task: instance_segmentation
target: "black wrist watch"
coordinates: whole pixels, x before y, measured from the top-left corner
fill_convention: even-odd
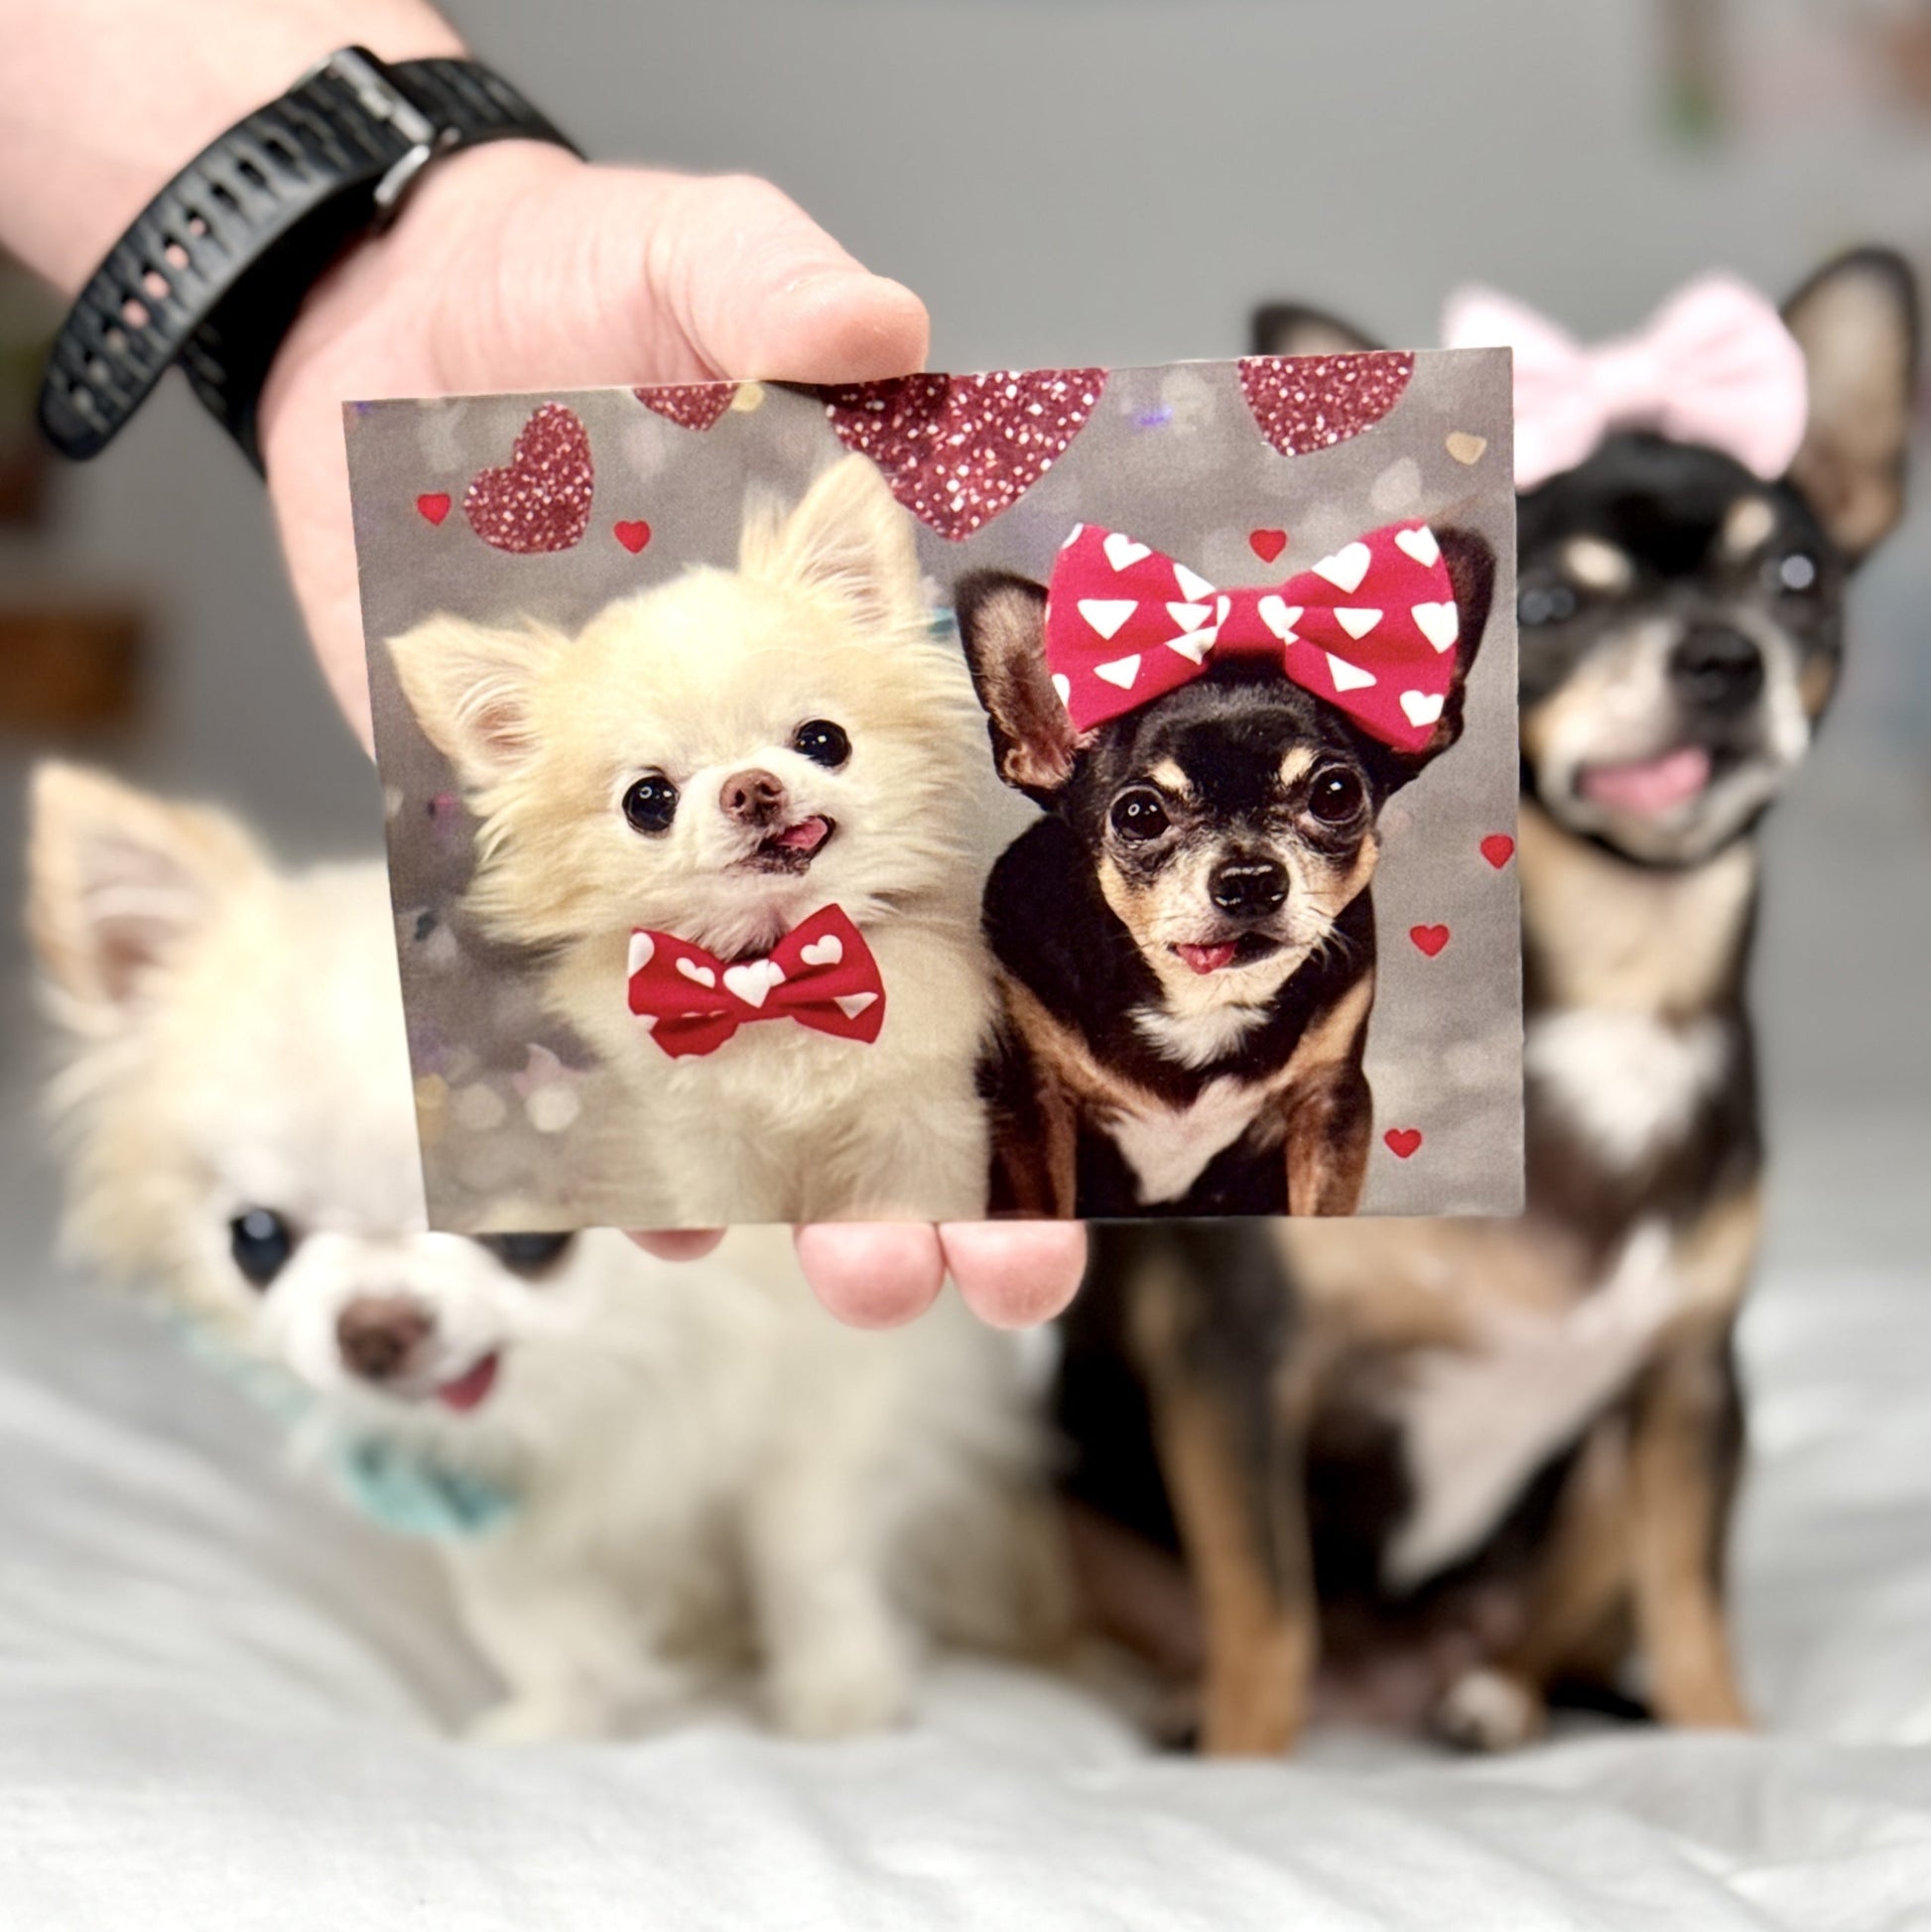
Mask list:
[[[423,169],[439,155],[489,141],[518,138],[576,148],[506,81],[474,62],[438,58],[386,64],[361,48],[347,48],[319,63],[286,93],[225,132],[167,185],[109,253],[69,312],[51,354],[38,405],[42,430],[60,452],[76,460],[96,454],[124,427],[172,363],[180,363],[193,391],[260,469],[255,409],[271,363],[307,293],[351,240],[387,225]]]

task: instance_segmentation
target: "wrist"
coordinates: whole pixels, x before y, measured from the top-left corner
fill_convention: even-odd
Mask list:
[[[179,0],[32,0],[16,5],[0,0],[0,29],[13,30],[0,83],[0,181],[37,183],[35,193],[11,193],[0,208],[0,241],[69,297],[77,291],[111,245],[175,172],[226,128],[285,90],[307,66],[339,47],[358,42],[388,62],[464,52],[460,38],[424,0],[204,0],[185,38]]]
[[[314,285],[275,355],[261,393],[258,414],[260,443],[272,473],[277,434],[291,404],[325,367],[338,371],[343,385],[332,404],[366,399],[353,389],[355,369],[391,359],[381,353],[387,317],[408,314],[411,327],[427,335],[413,345],[441,388],[458,387],[466,380],[438,337],[440,303],[432,298],[448,289],[448,268],[480,229],[501,233],[519,204],[583,171],[587,164],[565,149],[537,141],[509,141],[437,158],[413,187],[396,221],[386,231],[360,239]],[[488,306],[491,291],[487,281],[473,290],[470,303]],[[473,309],[463,331],[466,339],[478,330]],[[464,273],[472,274],[476,255],[469,252]]]

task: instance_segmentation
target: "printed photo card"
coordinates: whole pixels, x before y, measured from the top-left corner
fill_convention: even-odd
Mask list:
[[[1472,350],[939,375],[825,390],[743,383],[353,404],[346,413],[362,595],[409,1040],[432,1222],[461,1231],[1030,1216],[1514,1214],[1522,1193],[1513,536],[1507,352]]]

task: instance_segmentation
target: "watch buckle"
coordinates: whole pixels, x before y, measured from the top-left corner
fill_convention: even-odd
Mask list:
[[[437,127],[394,83],[381,63],[364,49],[349,47],[334,52],[314,64],[297,85],[327,75],[351,91],[371,119],[390,125],[412,145],[386,172],[373,192],[374,229],[379,232],[394,220],[412,184],[432,159],[456,139],[456,129]]]

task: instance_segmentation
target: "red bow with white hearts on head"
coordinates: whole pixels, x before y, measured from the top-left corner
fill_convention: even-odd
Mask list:
[[[1375,529],[1275,587],[1221,589],[1175,560],[1118,532],[1082,524],[1066,539],[1050,578],[1045,617],[1045,654],[1055,687],[1080,732],[1125,714],[1202,675],[1212,659],[1257,655],[1273,661],[1293,683],[1336,706],[1370,735],[1398,750],[1419,751],[1432,736],[1451,688],[1460,625],[1454,590],[1435,536],[1425,523],[1411,521]]]
[[[836,903],[823,908],[789,932],[767,956],[728,964],[702,948],[666,932],[638,929],[631,934],[628,964],[628,1009],[649,1027],[657,1044],[671,1057],[705,1056],[726,1043],[744,1023],[788,1018],[819,1032],[871,1044],[878,1037],[885,1014],[885,989],[872,953],[848,916]]]

